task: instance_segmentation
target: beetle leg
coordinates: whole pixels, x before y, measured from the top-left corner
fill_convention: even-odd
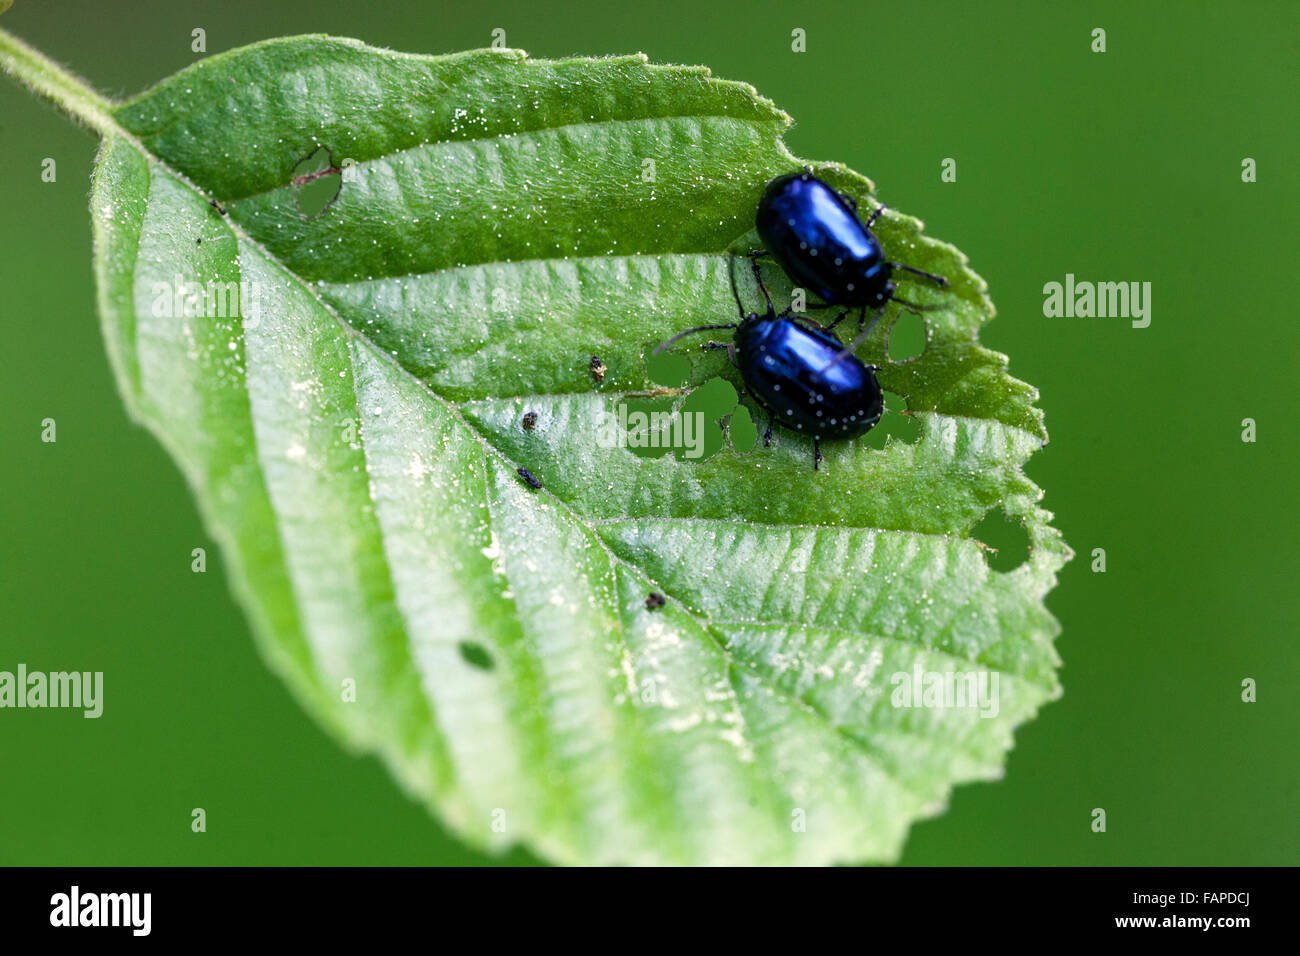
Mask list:
[[[736,282],[735,271],[734,267],[736,256],[733,252],[729,257],[728,262],[729,281],[734,300],[737,306],[739,317],[743,323],[746,317],[744,306],[740,298]]]
[[[895,270],[902,270],[923,277],[930,279],[945,288],[949,286],[949,282],[945,277],[930,273],[901,263],[891,262],[890,267]]]
[[[825,334],[836,341],[840,341],[832,327],[848,314],[848,309],[828,325],[824,325],[802,314],[788,311],[782,313],[778,318],[788,318],[798,327],[805,330]]]
[[[766,429],[764,435],[764,447],[770,447],[773,434],[774,413],[769,413],[769,417]]]
[[[823,331],[829,332],[845,318],[850,313],[847,309],[840,312],[835,319],[823,327]]]
[[[865,328],[861,327],[861,319],[860,320],[860,331],[858,336],[851,347],[853,350],[862,342],[884,315],[888,304],[882,306],[875,314],[870,322],[866,323]],[[866,307],[864,305],[860,317],[865,318]]]
[[[867,228],[869,229],[885,210],[887,208],[887,204],[881,204],[877,209],[872,212],[866,223]]]
[[[847,355],[853,353],[856,349],[865,339],[884,314],[887,307],[887,303],[876,312],[871,321],[861,330],[856,338],[835,356],[820,373],[824,375]],[[862,312],[865,317],[865,305]]]
[[[767,304],[767,315],[771,317],[775,316],[774,306],[770,296],[763,282],[760,270],[756,259],[751,258],[751,265],[755,280]]]
[[[820,443],[819,438],[814,437],[813,443],[814,445],[814,469],[815,471],[819,470],[820,464],[824,459],[820,450]]]
[[[739,367],[737,361],[734,342],[719,342],[711,340],[701,345],[701,350],[707,350],[726,349],[733,366]]]

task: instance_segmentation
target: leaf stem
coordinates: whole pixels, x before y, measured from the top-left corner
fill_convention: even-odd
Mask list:
[[[112,114],[114,104],[96,91],[85,81],[65,69],[8,31],[0,28],[0,67],[34,92],[53,103],[75,120],[105,136],[121,131]]]

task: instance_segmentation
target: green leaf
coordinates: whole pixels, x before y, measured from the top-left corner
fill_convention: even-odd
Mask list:
[[[727,250],[754,248],[753,210],[767,180],[802,165],[780,141],[791,120],[747,85],[716,80],[705,69],[648,65],[643,57],[541,61],[507,50],[422,58],[314,35],[261,43],[204,60],[130,101],[82,117],[105,136],[91,198],[100,309],[109,352],[128,408],[162,440],[188,478],[268,657],[310,711],[354,749],[381,754],[397,779],[473,845],[498,848],[518,841],[564,863],[822,863],[894,860],[913,820],[940,811],[954,783],[999,776],[1016,727],[1059,693],[1054,621],[1041,602],[1069,554],[1022,466],[1046,439],[1033,388],[1008,376],[1006,357],[979,346],[976,332],[994,309],[959,251],[922,235],[921,223],[891,209],[877,224],[889,256],[951,278],[947,292],[904,281],[906,297],[925,304],[926,346],[919,358],[890,361],[887,320],[860,349],[915,423],[915,438],[826,443],[823,470],[814,474],[807,442],[783,430],[772,448],[727,445],[700,462],[597,443],[597,422],[619,402],[685,394],[652,381],[646,355],[676,330],[733,316]],[[968,707],[898,707],[902,673],[995,676],[996,716]],[[993,572],[969,530],[999,508],[1028,534],[1029,559],[1011,572]],[[167,315],[176,281],[244,284],[243,315]],[[724,354],[681,346],[692,387],[722,375],[744,393]],[[816,171],[872,209],[872,184],[837,164]],[[326,175],[339,180],[306,203],[300,191]],[[28,79],[55,99],[72,81]],[[766,276],[782,302],[792,289],[773,268]]]

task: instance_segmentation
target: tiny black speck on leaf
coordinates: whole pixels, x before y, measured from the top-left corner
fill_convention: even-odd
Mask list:
[[[646,609],[653,610],[664,606],[666,602],[665,596],[658,592],[651,592],[645,600]]]
[[[542,484],[527,468],[520,466],[517,470],[517,474],[531,487],[535,489],[542,489]]]
[[[524,414],[522,421],[522,428],[530,431],[535,429],[538,416],[536,412],[531,411]]]
[[[488,671],[494,669],[495,663],[491,654],[480,644],[466,641],[458,643],[458,650],[463,660],[468,664],[478,669]]]
[[[590,362],[590,369],[597,383],[604,383],[607,368],[598,355],[592,354]]]

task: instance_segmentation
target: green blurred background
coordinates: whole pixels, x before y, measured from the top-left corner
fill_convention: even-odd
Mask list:
[[[889,3],[669,2],[576,5],[262,0],[116,3],[19,0],[0,22],[113,96],[127,96],[192,62],[191,29],[205,28],[209,54],[275,35],[323,31],[412,52],[441,53],[489,45],[494,27],[537,57],[645,51],[654,61],[708,64],[720,77],[750,81],[799,121],[787,140],[797,156],[841,160],[875,179],[882,199],[925,220],[931,234],[957,244],[989,283],[1000,317],[982,333],[986,344],[1012,355],[1011,372],[1039,387],[1053,442],[1028,467],[1077,555],[1048,604],[1063,624],[1064,696],[1019,732],[1002,781],[958,788],[945,815],[913,827],[904,864],[1300,864],[1296,547],[1296,317],[1296,73],[1298,3]],[[87,197],[95,140],[6,79],[0,81],[0,266],[4,372],[0,377],[0,517],[0,668],[104,670],[105,717],[86,721],[78,711],[0,711],[0,864],[485,864],[399,792],[375,759],[347,756],[309,720],[261,662],[180,475],[151,436],[128,423],[110,375],[95,317]],[[1136,331],[1123,319],[1045,319],[1042,286],[1070,272],[1082,279],[1152,281],[1152,325]],[[190,550],[209,547],[208,574],[190,573]],[[208,833],[190,833],[190,808],[207,810]],[[43,418],[57,419],[57,444],[39,441]],[[1092,808],[1106,808],[1108,833],[1090,831]],[[1241,182],[1242,158],[1258,161],[1258,183]],[[1107,53],[1090,52],[1092,28],[1106,28]],[[1240,702],[1244,677],[1258,681],[1258,702]],[[1244,417],[1258,421],[1258,443],[1241,442]],[[57,159],[57,183],[40,181],[43,158]],[[943,158],[957,159],[957,182],[940,181]],[[807,31],[807,53],[791,52],[793,28]],[[1096,547],[1107,550],[1107,573],[1090,571]]]

